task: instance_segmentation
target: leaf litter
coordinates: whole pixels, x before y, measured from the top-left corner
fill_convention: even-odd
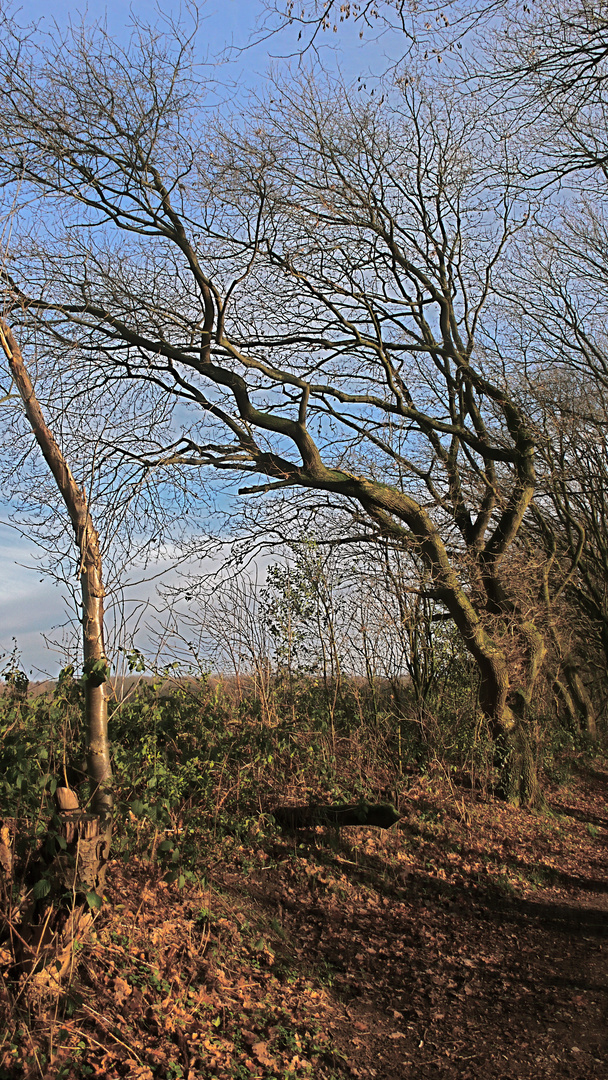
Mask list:
[[[61,998],[19,1011],[4,984],[1,1003],[8,1037],[0,1054],[0,1080],[50,1078],[269,1080],[360,1078],[364,1080],[436,1080],[539,1080],[608,1078],[608,931],[606,765],[598,761],[575,774],[568,785],[549,789],[547,813],[519,811],[478,793],[447,786],[441,779],[410,778],[399,800],[403,821],[388,833],[363,828],[283,836],[267,826],[242,839],[202,837],[212,869],[203,885],[189,883],[180,889],[162,880],[160,867],[144,858],[114,859],[93,933],[77,954],[71,982]]]

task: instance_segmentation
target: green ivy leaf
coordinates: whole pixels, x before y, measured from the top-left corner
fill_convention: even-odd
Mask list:
[[[110,673],[110,669],[108,661],[104,658],[95,660],[87,660],[83,667],[82,682],[84,683],[88,682],[93,686],[99,686],[106,682]]]
[[[50,883],[48,879],[42,877],[33,887],[33,895],[35,899],[42,899],[50,893],[51,889]]]

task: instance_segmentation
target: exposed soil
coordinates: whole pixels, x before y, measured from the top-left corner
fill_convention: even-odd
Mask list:
[[[549,813],[528,813],[438,781],[411,777],[399,800],[405,820],[387,833],[371,829],[318,830],[307,836],[282,836],[268,829],[210,848],[207,886],[169,887],[146,860],[115,861],[93,939],[80,954],[70,990],[61,998],[38,1003],[38,1019],[27,1017],[5,997],[14,1025],[14,1040],[4,1051],[0,1078],[37,1077],[229,1078],[335,1078],[505,1080],[608,1077],[608,823],[606,766],[601,761],[579,767],[566,784],[548,789]]]

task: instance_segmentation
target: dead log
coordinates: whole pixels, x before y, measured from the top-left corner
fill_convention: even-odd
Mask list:
[[[370,826],[384,829],[389,828],[401,819],[402,816],[391,803],[371,803],[364,800],[357,803],[349,804],[294,806],[279,806],[272,811],[272,815],[279,826],[283,829],[296,830],[313,828],[317,826],[345,827],[352,826]]]

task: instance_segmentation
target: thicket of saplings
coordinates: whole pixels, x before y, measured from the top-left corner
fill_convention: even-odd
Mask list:
[[[110,703],[116,807],[113,852],[154,857],[167,879],[183,884],[204,870],[201,834],[240,843],[246,833],[273,828],[272,808],[281,802],[354,801],[361,797],[381,799],[406,791],[414,772],[438,770],[450,782],[464,782],[478,791],[489,791],[496,779],[485,723],[476,706],[477,686],[474,668],[458,649],[436,676],[422,703],[411,681],[341,676],[339,684],[309,672],[281,668],[245,678],[209,676],[177,678],[174,670],[134,681],[122,699]],[[88,798],[83,737],[84,690],[72,667],[63,670],[54,689],[41,695],[30,693],[26,676],[14,667],[4,673],[4,690],[0,697],[0,817],[17,822],[18,861],[23,865],[32,849],[51,833],[57,785],[77,789],[82,807]],[[538,751],[547,767],[554,766],[560,749],[574,746],[580,736],[560,726],[554,717],[538,718]]]

